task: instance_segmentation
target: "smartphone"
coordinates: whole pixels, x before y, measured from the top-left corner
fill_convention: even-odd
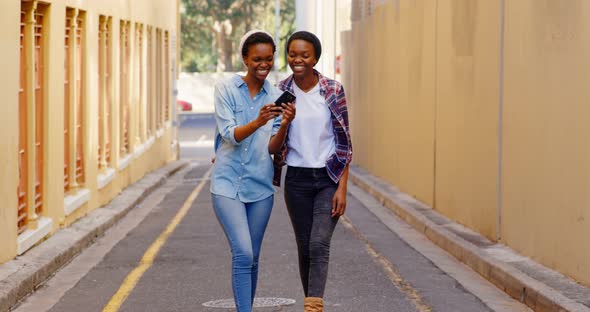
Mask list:
[[[281,106],[281,104],[285,103],[293,103],[296,98],[296,97],[294,94],[287,90],[285,90],[281,96],[274,102],[276,106],[282,107]]]

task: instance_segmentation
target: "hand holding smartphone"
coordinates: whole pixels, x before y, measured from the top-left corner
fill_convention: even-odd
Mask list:
[[[292,103],[295,101],[296,97],[294,94],[287,90],[285,90],[281,96],[274,102],[276,106],[281,107],[282,104],[291,103]]]

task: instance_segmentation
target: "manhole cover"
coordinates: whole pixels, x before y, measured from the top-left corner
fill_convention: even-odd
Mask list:
[[[253,306],[258,308],[267,307],[273,307],[293,305],[296,301],[292,299],[282,298],[255,298]],[[235,308],[235,304],[233,299],[222,299],[220,300],[216,300],[207,302],[202,304],[203,306],[213,308]]]

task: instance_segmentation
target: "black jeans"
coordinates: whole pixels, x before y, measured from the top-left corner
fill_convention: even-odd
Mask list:
[[[331,180],[325,168],[310,168],[288,167],[285,180],[285,200],[297,242],[299,259],[299,270],[303,288],[306,297],[323,297],[327,278],[331,238],[339,217],[332,218],[331,214],[332,206],[332,200],[338,185]]]

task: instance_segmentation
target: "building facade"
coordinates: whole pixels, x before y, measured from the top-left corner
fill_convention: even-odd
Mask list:
[[[0,3],[0,52],[3,74],[0,78],[0,91],[4,104],[0,106],[0,162],[1,166],[0,187],[0,263],[13,259],[61,228],[68,226],[89,212],[109,202],[123,189],[149,172],[177,157],[173,120],[174,114],[173,82],[176,78],[177,40],[179,25],[179,5],[177,1],[161,0],[108,0],[94,1],[72,0],[11,0]]]

